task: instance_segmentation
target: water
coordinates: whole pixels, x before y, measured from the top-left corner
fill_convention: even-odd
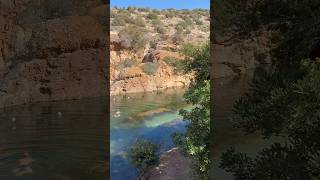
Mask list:
[[[213,166],[212,165],[211,175],[212,179],[217,180],[234,180],[233,176],[222,169],[218,168],[220,162],[220,158],[221,154],[231,147],[235,147],[236,151],[248,153],[248,155],[253,156],[259,151],[264,148],[268,146],[274,142],[280,140],[280,138],[273,138],[268,140],[264,140],[259,134],[255,134],[245,135],[243,131],[239,129],[233,127],[230,121],[230,116],[232,113],[232,108],[236,100],[238,100],[242,95],[248,91],[249,85],[252,79],[255,75],[254,71],[247,74],[240,77],[231,77],[227,78],[215,79],[213,83],[214,85],[214,105],[213,126],[210,127],[215,129],[214,130],[211,149]],[[255,71],[259,73],[259,70]]]
[[[102,180],[107,179],[107,166],[108,129],[108,116],[106,111],[107,105],[105,98],[97,98],[88,100],[45,103],[15,107],[1,110],[0,115],[0,180],[42,180],[46,179],[59,180],[79,180],[83,179],[88,180],[92,179],[97,180]]]
[[[126,153],[131,144],[137,139],[141,138],[150,140],[161,145],[161,153],[174,147],[171,137],[172,133],[179,131],[184,131],[185,129],[186,122],[182,120],[178,113],[179,109],[184,107],[189,108],[185,103],[182,96],[185,90],[181,89],[170,89],[172,90],[167,90],[160,93],[142,93],[132,94],[125,96],[115,96],[111,97],[111,117],[110,160],[111,158],[110,171],[112,180],[125,180],[136,179],[137,175],[136,169],[130,164],[126,157]]]

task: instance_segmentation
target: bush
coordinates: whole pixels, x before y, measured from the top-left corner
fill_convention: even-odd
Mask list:
[[[203,25],[203,22],[199,19],[195,19],[196,26],[197,25]]]
[[[146,30],[143,28],[134,25],[130,25],[128,26],[127,26],[119,32],[119,36],[121,43],[122,46],[128,48],[130,48],[136,51],[140,50],[144,48],[148,42],[148,40],[146,36]]]
[[[112,22],[112,25],[115,26],[125,26],[126,24],[126,20],[121,16],[115,16],[115,17]]]
[[[179,73],[182,72],[183,72],[183,71],[185,65],[184,61],[178,59],[174,57],[166,56],[167,57],[163,57],[165,58],[163,59],[165,63],[175,68],[174,69],[174,70]]]
[[[178,44],[184,43],[182,42],[184,41],[183,34],[181,33],[176,32],[172,37],[172,42]]]
[[[171,18],[175,17],[175,12],[174,11],[166,10],[164,14],[166,18]]]
[[[146,140],[140,140],[142,139],[138,140],[130,147],[130,148],[128,152],[128,158],[131,163],[138,169],[139,173],[144,174],[149,167],[153,165],[157,165],[159,162],[159,146],[153,143]]]
[[[158,19],[158,14],[157,14],[154,12],[150,12],[147,16],[147,18],[151,20]]]
[[[125,11],[123,13],[122,11],[117,14],[113,15],[114,17],[114,19],[112,23],[113,26],[124,26],[128,23],[132,23],[133,19],[132,21],[131,17],[130,13],[129,13]]]
[[[118,65],[118,70],[127,68],[131,67],[136,64],[137,64],[137,60],[133,59],[127,59],[129,58],[126,59]]]
[[[154,75],[156,72],[159,66],[159,63],[155,62],[157,63],[148,62],[146,63],[144,63],[142,67],[143,72],[144,72],[149,75]]]
[[[192,33],[191,32],[191,30],[190,29],[186,29],[185,33],[188,34]]]
[[[156,31],[160,34],[165,34],[166,32],[166,30],[164,26],[163,25],[159,25],[156,27]]]
[[[133,20],[132,24],[134,24],[141,27],[145,27],[146,26],[145,22],[143,18],[139,16],[138,16]]]

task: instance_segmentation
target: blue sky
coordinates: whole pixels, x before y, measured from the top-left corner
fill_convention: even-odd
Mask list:
[[[164,9],[168,8],[183,9],[189,9],[200,8],[209,9],[210,7],[210,0],[110,0],[111,6],[114,7],[114,6],[121,7],[135,6],[138,7],[147,7],[155,9]]]

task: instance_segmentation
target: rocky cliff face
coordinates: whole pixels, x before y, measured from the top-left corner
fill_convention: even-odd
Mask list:
[[[265,64],[271,64],[270,48],[269,37],[268,39],[269,34],[264,32],[261,36],[253,39],[242,41],[244,40],[233,40],[227,41],[223,43],[219,43],[215,42],[211,44],[213,50],[211,58],[212,62],[213,62],[212,75],[213,78],[218,78],[230,76],[235,76],[246,73],[248,70],[256,68],[258,66]],[[225,38],[221,38],[217,41],[223,42]]]
[[[53,0],[55,1],[41,0],[0,0],[0,108],[14,105],[44,101],[49,101],[73,99],[102,96],[106,95],[107,79],[106,74],[108,47],[107,41],[108,33],[103,30],[104,24],[99,21],[107,12],[108,6],[92,0],[82,0],[78,3],[88,8],[88,12],[81,11],[80,6],[73,6],[65,1]]]
[[[178,51],[184,43],[189,43],[198,45],[209,42],[209,10],[196,10],[192,11],[188,10],[156,10],[141,8],[132,8],[130,9],[111,9],[111,29],[110,74],[110,81],[111,95],[161,90],[169,88],[188,86],[192,78],[192,73],[186,74],[180,73],[176,71],[175,62],[185,60],[185,57]],[[134,50],[139,44],[140,48]]]
[[[99,1],[81,0],[83,6],[87,7],[89,11],[84,11],[78,7],[71,4],[66,4],[67,1],[31,0],[23,0],[19,1],[9,0],[0,0],[0,108],[14,105],[44,101],[76,99],[91,97],[103,96],[107,94],[107,72],[106,65],[108,58],[108,45],[107,41],[108,33],[104,31],[104,25],[100,19],[107,13],[108,6],[99,3]]]

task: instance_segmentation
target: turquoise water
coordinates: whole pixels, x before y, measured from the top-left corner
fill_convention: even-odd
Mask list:
[[[110,171],[112,180],[128,180],[137,178],[137,173],[134,167],[129,162],[126,157],[126,152],[130,146],[136,139],[141,138],[150,140],[156,143],[160,144],[162,153],[174,147],[171,137],[172,133],[179,131],[184,131],[186,123],[178,114],[178,110],[184,107],[189,108],[183,100],[182,96],[185,90],[181,89],[170,89],[172,90],[167,90],[160,93],[140,93],[123,96],[115,96],[111,97],[111,124],[110,131],[111,129],[110,140]]]
[[[107,179],[107,164],[108,158],[107,154],[108,140],[107,134],[109,129],[107,125],[109,123],[106,109],[107,105],[106,97],[76,101],[72,101],[45,103],[21,106],[0,110],[0,180],[67,180],[103,180]]]

